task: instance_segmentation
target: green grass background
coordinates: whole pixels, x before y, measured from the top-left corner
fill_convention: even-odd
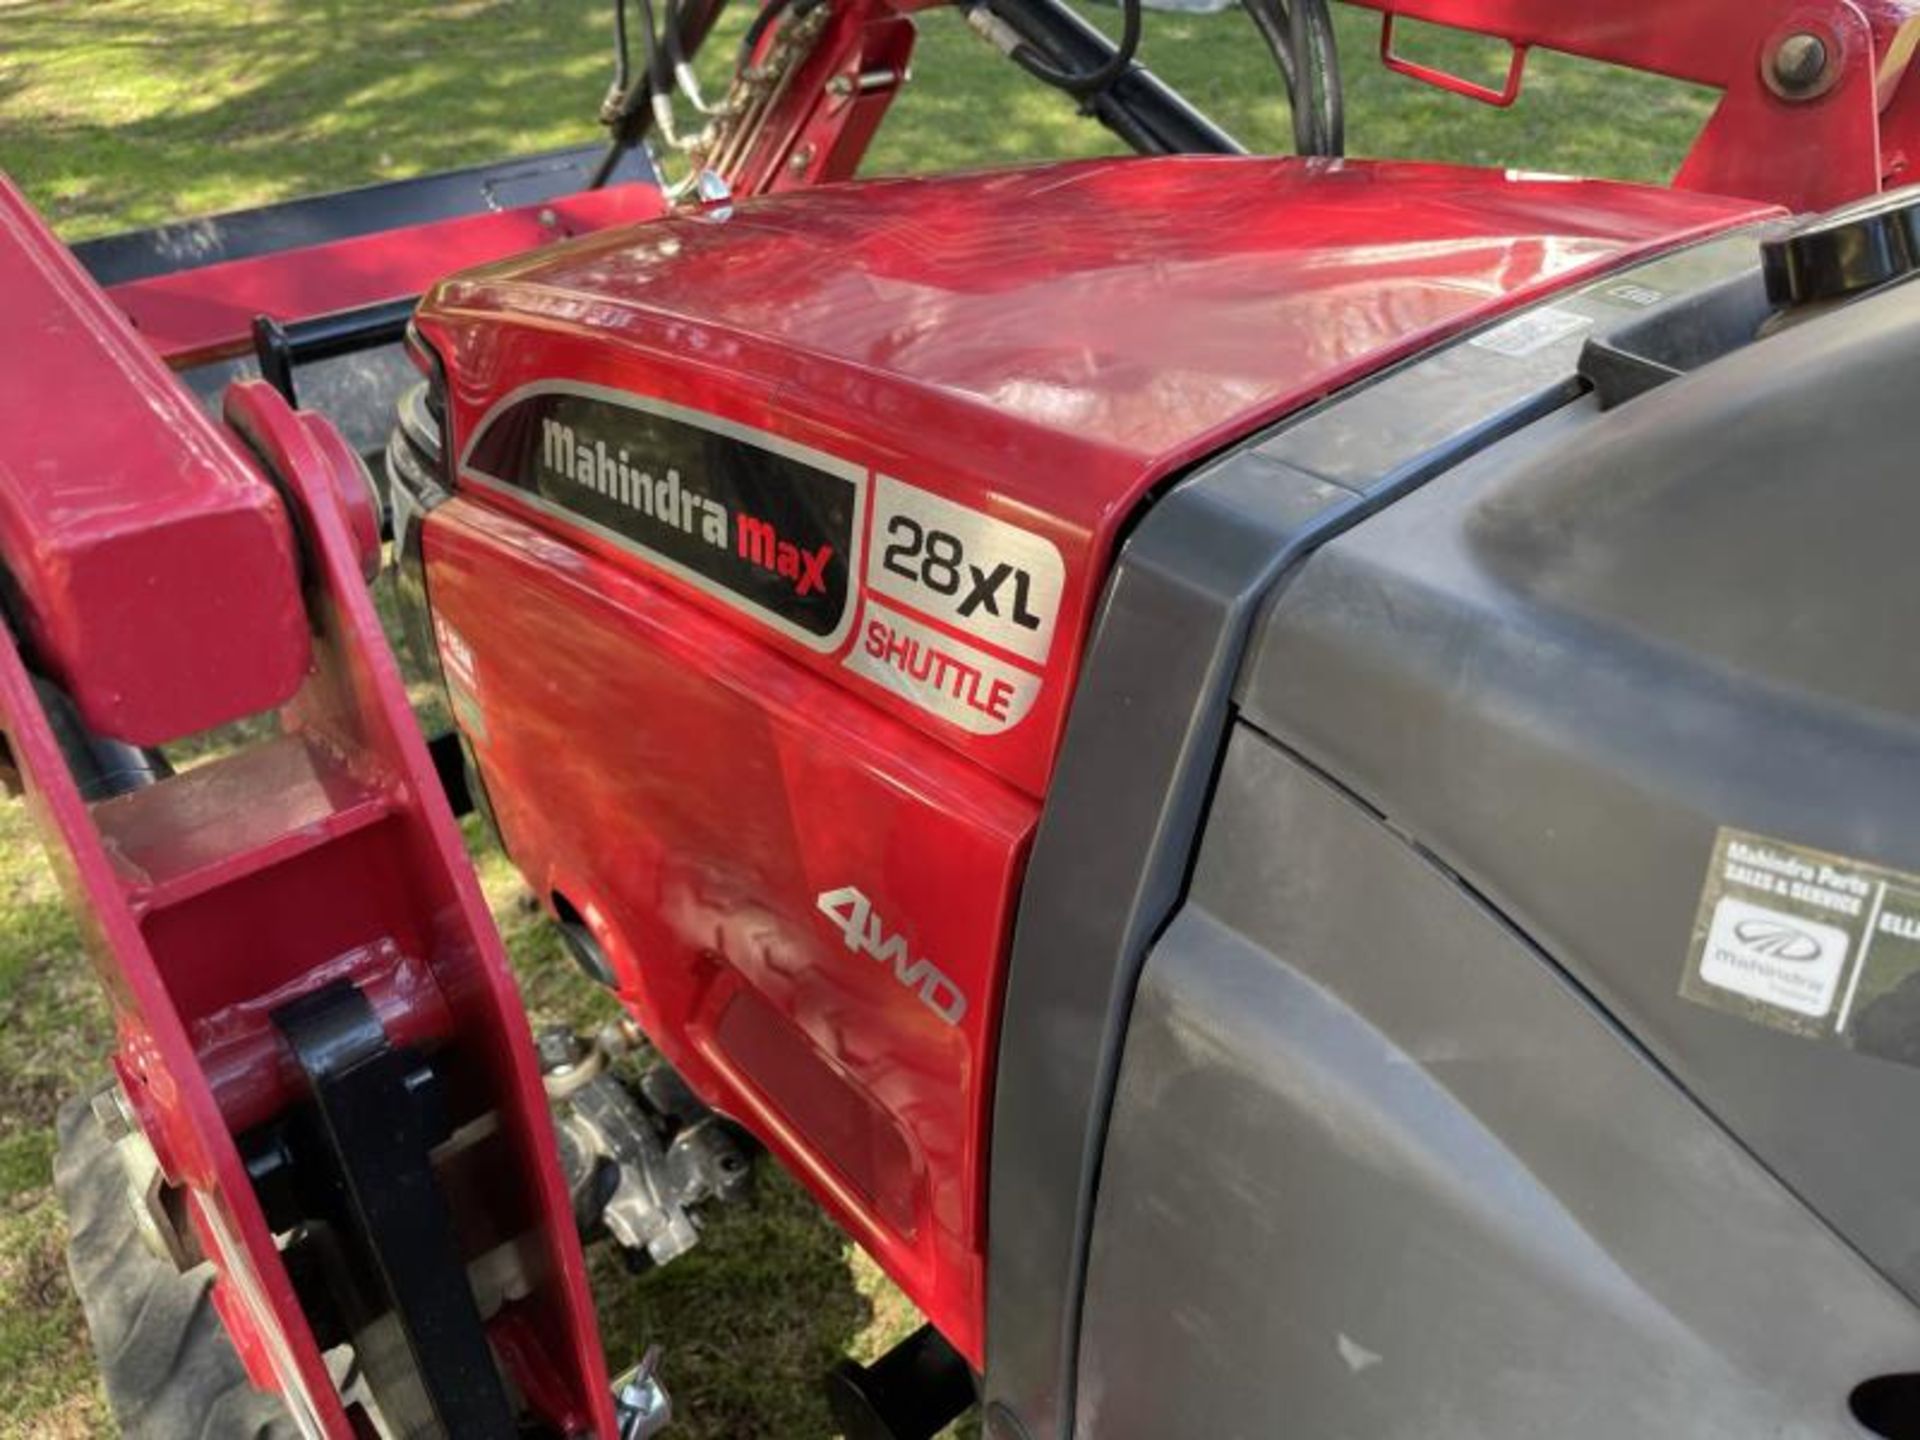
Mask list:
[[[606,84],[608,29],[604,0],[0,0],[0,165],[68,239],[583,141]],[[753,1204],[713,1216],[705,1243],[689,1257],[638,1283],[602,1255],[594,1269],[610,1359],[625,1364],[649,1338],[664,1342],[684,1438],[822,1437],[830,1433],[816,1378],[842,1352],[870,1357],[918,1322],[909,1305],[784,1176],[768,1171]],[[111,1036],[77,937],[20,805],[0,802],[0,1436],[87,1436],[112,1432],[63,1265],[63,1226],[49,1184],[54,1108],[101,1069]],[[1499,113],[1389,75],[1377,64],[1374,17],[1342,11],[1352,151],[1654,181],[1672,173],[1711,99],[1692,89],[1537,54],[1520,104]],[[951,12],[924,16],[914,76],[869,158],[868,173],[924,171],[1114,152],[1107,135],[983,46]],[[1286,149],[1287,114],[1267,57],[1243,17],[1149,15],[1143,59],[1255,149]],[[470,832],[477,861],[536,1021],[592,1022],[607,1003],[574,975],[504,859]],[[1406,40],[1420,55],[1487,80],[1505,71],[1501,47],[1429,30]],[[727,53],[744,17],[736,10],[713,53]]]

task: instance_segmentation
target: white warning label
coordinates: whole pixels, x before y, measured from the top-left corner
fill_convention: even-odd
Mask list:
[[[1554,306],[1544,306],[1512,318],[1474,337],[1468,342],[1471,346],[1513,358],[1525,358],[1570,335],[1588,328],[1593,323],[1589,317],[1570,310]]]
[[[1920,1010],[1920,876],[1766,837],[1723,828],[1716,842],[1681,990],[1683,997],[1766,1024],[1888,1058],[1907,1060],[1920,1040],[1902,1018]]]

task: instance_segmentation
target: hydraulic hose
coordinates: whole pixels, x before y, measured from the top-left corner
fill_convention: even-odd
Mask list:
[[[610,122],[630,87],[630,50],[627,23],[626,0],[613,0],[614,72],[607,98],[603,106],[603,117]]]
[[[1344,107],[1335,33],[1326,0],[1244,0],[1243,6],[1266,45],[1280,71],[1288,95],[1296,154],[1315,156],[1338,156],[1344,152]]]
[[[1019,49],[1029,49],[1059,72],[1088,74],[1117,69],[1117,79],[1080,97],[1082,110],[1143,154],[1199,153],[1242,154],[1246,151],[1235,139],[1139,64],[1113,66],[1118,46],[1063,0],[975,0],[963,6],[966,23],[1001,55],[1011,58]]]
[[[1338,156],[1344,153],[1344,105],[1336,39],[1328,0],[1293,0],[1290,13],[1290,49],[1293,61],[1292,107],[1297,151],[1303,155]]]
[[[1282,76],[1291,108],[1296,84],[1292,42],[1291,22],[1283,0],[1242,0],[1243,8],[1261,36]]]
[[[1133,63],[1139,47],[1143,25],[1143,0],[1122,0],[1122,35],[1114,52],[1104,63],[1086,71],[1077,73],[1055,67],[1030,46],[1020,46],[1011,51],[1011,58],[1031,75],[1045,83],[1083,99],[1101,93],[1127,72]]]
[[[727,0],[675,0],[668,6],[667,23],[674,27],[674,43],[670,51],[656,31],[650,0],[642,0],[643,17],[646,33],[646,66],[640,77],[631,81],[609,119],[613,137],[589,181],[588,189],[599,189],[610,180],[622,158],[643,140],[654,120],[652,96],[665,93],[672,82],[674,64],[687,64],[698,54]]]

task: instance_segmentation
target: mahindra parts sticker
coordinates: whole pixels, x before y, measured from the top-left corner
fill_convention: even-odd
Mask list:
[[[852,619],[865,469],[756,430],[625,392],[572,383],[543,383],[511,393],[483,419],[465,453],[463,472],[565,522],[584,527],[817,650],[834,651],[842,644]]]
[[[1042,536],[891,477],[877,477],[867,557],[866,601],[846,666],[919,707],[973,734],[999,734],[1018,724],[1034,707],[1054,635],[1064,582],[1064,563],[1056,546]]]
[[[1683,997],[1774,1027],[1894,1060],[1914,1061],[1906,1018],[1920,1007],[1920,876],[1746,832],[1722,828],[1718,835],[1681,988]]]

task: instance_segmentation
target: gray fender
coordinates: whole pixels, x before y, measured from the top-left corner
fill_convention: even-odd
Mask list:
[[[1847,1408],[1855,1384],[1920,1361],[1920,1321],[1911,1305],[1704,1113],[1567,979],[1444,868],[1265,736],[1242,724],[1232,736],[1187,901],[1149,955],[1133,1011],[1103,1166],[1082,1323],[1076,1434],[1089,1437],[1349,1437],[1354,1440],[1501,1440],[1680,1435],[1710,1440],[1863,1435]]]

